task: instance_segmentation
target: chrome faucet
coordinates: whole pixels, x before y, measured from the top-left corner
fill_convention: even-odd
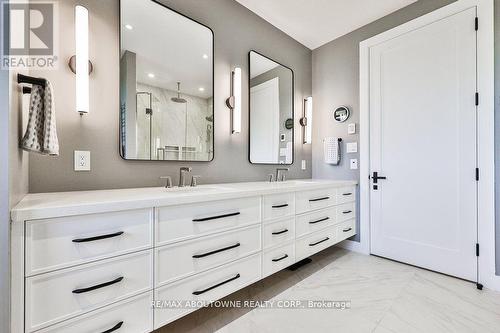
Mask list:
[[[276,176],[275,181],[277,182],[281,181],[285,181],[285,174],[281,172],[284,171],[289,171],[289,168],[277,168],[276,171]]]
[[[177,186],[182,187],[186,186],[185,185],[185,173],[187,172],[191,172],[192,170],[192,168],[190,167],[181,167],[180,170],[179,185]]]

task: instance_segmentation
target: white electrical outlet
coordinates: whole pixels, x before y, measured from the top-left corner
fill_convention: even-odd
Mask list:
[[[74,151],[74,171],[89,171],[91,170],[90,157],[90,151]]]
[[[356,125],[355,123],[351,123],[349,124],[348,125],[348,134],[355,134],[356,132]]]
[[[357,142],[350,142],[346,144],[346,149],[347,153],[356,153],[357,151]]]
[[[350,169],[354,170],[358,169],[358,160],[356,159],[350,159]]]
[[[301,168],[302,170],[306,170],[306,160],[302,160],[301,163]]]

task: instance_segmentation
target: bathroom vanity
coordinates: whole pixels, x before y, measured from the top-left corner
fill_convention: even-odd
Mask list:
[[[196,309],[173,306],[172,301],[211,301],[219,299],[356,234],[356,181],[293,180],[284,182],[237,183],[180,188],[150,188],[35,194],[29,194],[12,210],[12,332],[149,332],[184,316]]]

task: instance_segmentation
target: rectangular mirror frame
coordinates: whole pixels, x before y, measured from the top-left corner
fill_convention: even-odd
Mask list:
[[[150,0],[150,1],[167,9],[187,19],[208,29],[212,36],[212,50],[211,54],[212,62],[211,60],[212,72],[212,115],[213,119],[212,126],[212,150],[211,159],[207,160],[166,160],[142,159],[126,158],[123,153],[122,148],[122,138],[124,134],[122,127],[121,93],[121,87],[119,90],[119,129],[118,148],[120,157],[126,161],[160,162],[197,162],[204,163],[213,161],[215,157],[215,101],[214,97],[215,85],[215,35],[213,30],[208,26],[156,0]],[[121,85],[121,80],[122,74],[120,69],[122,44],[122,1],[120,0],[118,6],[118,25],[119,39],[118,56],[119,78],[118,84]]]
[[[278,166],[283,165],[293,165],[295,156],[295,92],[295,88],[294,71],[290,67],[286,66],[279,62],[253,49],[248,52],[248,117],[248,156],[248,160],[251,164],[260,165],[274,165]],[[274,163],[264,163],[252,162],[251,157],[251,130],[250,132],[251,124],[251,100],[250,96],[251,82],[251,53],[253,52],[278,64],[291,71],[292,80],[291,107],[291,119],[293,120],[292,137],[291,141],[292,143],[292,156],[291,163],[286,164]]]

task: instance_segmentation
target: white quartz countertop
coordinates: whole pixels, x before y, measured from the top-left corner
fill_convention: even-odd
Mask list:
[[[341,181],[307,179],[291,180],[283,182],[256,182],[211,184],[180,188],[176,187],[169,189],[162,187],[104,190],[27,194],[11,211],[11,218],[13,222],[20,222],[28,220],[106,212],[114,211],[155,207],[246,197],[318,189],[326,187],[340,187],[356,185],[357,181]]]

